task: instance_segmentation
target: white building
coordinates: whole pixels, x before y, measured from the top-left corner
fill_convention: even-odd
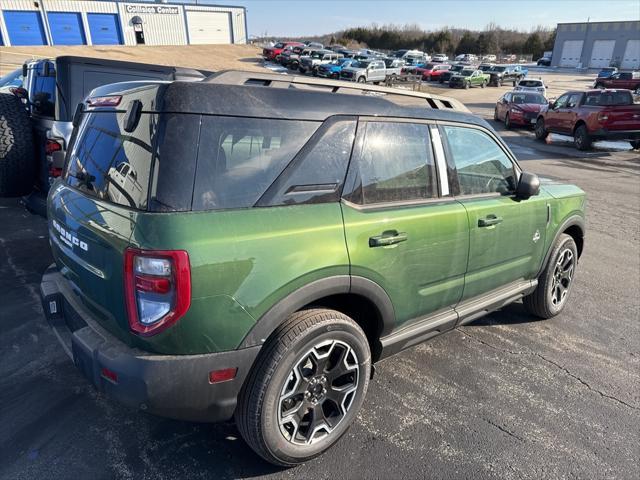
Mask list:
[[[39,45],[137,45],[242,44],[247,43],[246,10],[243,6],[214,5],[209,3],[179,3],[127,2],[116,0],[0,0],[0,45],[10,46]]]

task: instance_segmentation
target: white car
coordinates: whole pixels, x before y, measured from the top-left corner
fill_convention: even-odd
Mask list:
[[[432,58],[432,61],[435,62],[445,62],[449,60],[449,58],[447,55],[443,54],[434,54]]]
[[[529,92],[534,92],[539,93],[546,97],[546,86],[542,80],[543,79],[539,79],[525,78],[520,80],[514,88],[514,91]]]
[[[490,54],[482,57],[482,61],[485,62],[495,62],[497,59],[496,55]]]

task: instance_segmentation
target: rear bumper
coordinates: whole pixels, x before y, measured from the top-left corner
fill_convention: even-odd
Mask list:
[[[590,135],[593,139],[600,140],[626,140],[630,141],[635,140],[640,140],[640,130],[622,130],[614,131],[601,129],[590,133]]]
[[[130,347],[107,332],[98,325],[62,276],[57,270],[51,268],[43,275],[40,291],[43,309],[48,322],[65,350],[85,377],[100,391],[126,405],[165,417],[183,420],[213,422],[228,420],[233,416],[237,402],[237,397],[261,346],[213,354],[189,355],[170,355],[154,354]],[[228,381],[214,384],[209,383],[209,372],[227,368],[237,368],[236,378]],[[109,379],[109,372],[116,373],[117,379]]]

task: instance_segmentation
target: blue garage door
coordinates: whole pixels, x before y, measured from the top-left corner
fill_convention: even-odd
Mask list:
[[[8,33],[9,40],[12,46],[33,45],[46,45],[47,43],[40,13],[36,11],[4,11],[4,18]]]
[[[50,12],[47,14],[53,45],[84,45],[86,42],[80,14],[72,12]]]
[[[115,45],[122,44],[122,39],[119,26],[118,18],[116,14],[88,13],[87,15],[92,44],[95,45]]]

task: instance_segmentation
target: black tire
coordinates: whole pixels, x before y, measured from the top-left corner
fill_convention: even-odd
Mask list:
[[[561,234],[553,247],[546,266],[538,278],[538,285],[532,293],[523,298],[523,304],[526,311],[543,319],[548,319],[560,313],[565,306],[575,277],[575,271],[578,260],[578,252],[576,243],[570,235]],[[560,261],[566,262],[567,255],[571,255],[572,263],[568,280],[566,273],[558,272]]]
[[[546,140],[549,134],[544,125],[544,119],[541,117],[537,119],[534,129],[535,135],[538,140]]]
[[[485,88],[486,87],[486,83],[484,80],[481,84],[481,88]]]
[[[599,89],[603,89],[605,88],[604,84],[600,83],[596,83],[595,88]]]
[[[640,140],[635,140],[630,142],[632,148],[636,150],[640,149]]]
[[[505,122],[504,120],[505,128],[507,129],[511,129],[512,127],[512,125],[510,119],[509,113],[506,113],[505,116]]]
[[[31,192],[34,186],[37,168],[35,154],[33,132],[29,114],[19,98],[11,94],[0,94],[0,197],[13,197],[26,195]]]
[[[362,76],[357,79],[357,83],[366,83],[366,78],[363,76]]]
[[[331,75],[331,79],[338,80],[339,78],[339,74],[337,73],[332,73]]]
[[[586,151],[591,149],[592,144],[592,140],[588,134],[588,131],[585,125],[579,125],[574,132],[574,143],[577,149],[582,151]]]
[[[310,309],[294,313],[270,336],[263,348],[241,392],[236,413],[237,426],[246,443],[259,455],[267,461],[280,466],[291,466],[303,463],[319,455],[335,444],[355,419],[365,397],[371,372],[371,354],[365,334],[353,320],[337,311],[325,309]],[[325,388],[318,394],[313,383],[318,375],[324,378],[324,387],[334,368],[348,369],[346,374],[335,378],[354,382],[352,393],[346,393],[340,403],[348,402],[347,412],[339,411],[341,416],[333,427],[329,427],[329,417],[324,408],[327,401],[329,406],[338,404],[327,398]],[[296,367],[316,354],[328,344],[332,345],[327,350],[329,360],[334,353],[334,346],[343,352],[343,356],[331,366],[318,374],[318,363],[310,363],[311,368],[304,368],[309,378],[305,378]],[[289,412],[299,403],[304,413],[291,432],[281,420],[282,409],[287,408],[286,402],[292,402]],[[318,438],[314,425],[305,425],[305,418],[309,424],[315,419],[313,413],[319,398],[312,395],[321,395],[320,414],[325,426],[325,435]],[[303,427],[302,435],[310,435],[313,440],[306,445],[294,442]],[[297,391],[302,381],[308,388],[302,388],[299,393],[284,394],[292,381],[291,390]],[[351,357],[351,366],[343,361]],[[291,412],[286,418],[296,419]]]
[[[494,121],[499,121],[499,119],[497,111],[497,106],[494,110],[494,118],[493,116]]]
[[[443,78],[439,78],[439,80],[438,80],[440,84],[443,84],[444,83],[444,79]]]
[[[470,88],[470,84],[469,82],[465,82],[464,87],[465,89],[469,89]]]

